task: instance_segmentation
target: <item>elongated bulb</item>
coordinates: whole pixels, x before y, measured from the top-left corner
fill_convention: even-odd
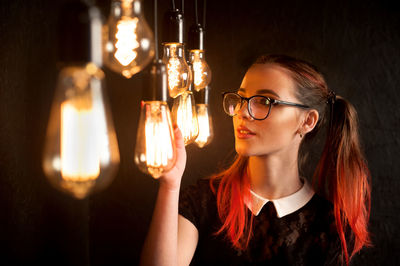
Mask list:
[[[151,175],[155,178],[160,177],[164,172],[170,170],[175,163],[176,157],[176,150],[170,114],[168,106],[165,102],[157,101],[147,101],[142,102],[140,119],[138,128],[135,152],[135,162],[138,166],[140,170]]]
[[[71,194],[80,200],[93,191],[102,189],[111,182],[118,167],[119,161],[119,151],[111,116],[103,90],[103,83],[104,73],[95,65],[90,63],[85,66],[71,66],[63,69],[60,73],[56,94],[52,107],[47,131],[43,162],[43,167],[46,175],[53,185],[62,190]]]
[[[209,110],[208,105],[206,104],[196,104],[197,114],[199,126],[199,134],[195,141],[198,147],[202,148],[210,143],[213,137],[213,133],[212,120]]]
[[[174,100],[174,104],[172,110],[172,115],[174,123],[178,126],[182,133],[184,140],[185,145],[192,143],[197,137],[199,133],[199,127],[194,99],[193,93],[190,91],[186,91]]]
[[[98,124],[101,123],[100,119],[101,115],[92,107],[79,106],[79,103],[75,104],[71,101],[66,101],[61,104],[61,174],[64,180],[79,181],[92,180],[98,178],[100,171],[100,164],[99,147],[97,144],[100,138],[99,133],[94,131]]]
[[[187,91],[191,82],[192,76],[190,69],[185,59],[184,53],[184,49],[183,44],[177,43],[164,43],[164,49],[163,60],[167,67],[168,84],[168,88],[170,97],[175,98],[186,91]]]
[[[103,55],[105,64],[112,70],[116,72],[121,73],[124,77],[128,78],[140,71],[150,62],[154,55],[154,41],[153,34],[142,13],[141,0],[113,0],[111,6],[111,12],[108,20],[108,24],[104,26],[104,33],[105,43]]]
[[[202,50],[191,50],[190,53],[190,60],[193,66],[193,70],[194,88],[197,91],[199,91],[207,86],[211,81],[211,70],[206,61],[205,62],[204,51]]]

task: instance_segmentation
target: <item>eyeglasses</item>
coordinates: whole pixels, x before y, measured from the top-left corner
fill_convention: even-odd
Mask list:
[[[263,120],[267,118],[270,113],[272,106],[280,104],[285,105],[306,109],[310,108],[309,106],[296,103],[289,102],[273,99],[265,96],[259,95],[255,95],[247,98],[240,95],[234,92],[223,92],[223,107],[225,112],[230,116],[234,116],[238,114],[241,109],[243,105],[244,101],[247,101],[247,109],[249,114],[253,119],[258,120]]]

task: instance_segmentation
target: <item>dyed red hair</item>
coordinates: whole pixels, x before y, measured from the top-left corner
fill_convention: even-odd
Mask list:
[[[325,124],[328,128],[324,149],[313,176],[313,185],[315,190],[323,195],[333,203],[336,226],[341,242],[346,264],[348,264],[353,255],[364,246],[370,245],[369,233],[367,228],[370,211],[370,198],[369,171],[360,147],[359,141],[357,115],[353,106],[339,95],[334,102],[328,104],[328,99],[334,100],[322,75],[316,68],[307,62],[283,55],[269,55],[260,57],[254,64],[269,64],[278,66],[287,71],[297,85],[296,96],[300,102],[311,107],[319,112],[319,120],[316,127],[304,137],[299,149],[299,165],[300,171],[305,162],[306,154],[304,146],[312,140]],[[217,197],[217,206],[222,225],[217,234],[225,233],[234,247],[245,250],[251,237],[252,231],[252,217],[248,218],[245,200],[249,195],[250,182],[246,174],[247,158],[239,155],[232,165],[226,170],[216,175],[210,180],[210,184]],[[347,247],[349,232],[354,241],[353,247]],[[219,182],[218,189],[214,187],[215,182]]]

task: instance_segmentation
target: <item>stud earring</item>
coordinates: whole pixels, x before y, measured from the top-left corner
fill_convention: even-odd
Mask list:
[[[299,133],[301,139],[303,136],[302,132]]]

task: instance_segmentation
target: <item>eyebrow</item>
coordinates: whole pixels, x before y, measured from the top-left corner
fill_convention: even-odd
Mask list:
[[[257,90],[256,93],[257,94],[271,94],[279,98],[281,97],[274,91],[269,89],[259,89],[261,90]],[[245,88],[239,88],[238,92],[239,91],[240,92],[244,92],[246,91]]]

